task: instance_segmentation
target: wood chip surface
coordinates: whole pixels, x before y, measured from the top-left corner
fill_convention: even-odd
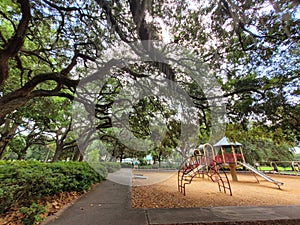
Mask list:
[[[287,205],[300,205],[300,176],[270,175],[269,176],[276,180],[283,182],[284,184],[280,189],[274,184],[258,177],[260,183],[258,183],[253,175],[249,174],[238,174],[238,182],[230,182],[233,195],[231,196],[219,191],[217,183],[210,181],[206,176],[204,178],[194,178],[193,182],[186,186],[186,196],[179,192],[177,188],[177,173],[170,174],[167,176],[157,172],[138,172],[142,174],[153,181],[141,180],[133,180],[132,195],[132,208],[171,208],[194,207],[232,206],[264,206]],[[160,182],[154,183],[156,176]],[[146,182],[155,184],[148,185]],[[228,176],[230,181],[231,179],[230,174]],[[165,180],[161,179],[164,176]]]

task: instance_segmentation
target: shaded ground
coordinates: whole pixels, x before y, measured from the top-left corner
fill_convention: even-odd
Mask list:
[[[41,200],[37,202],[38,204],[45,205],[46,207],[46,211],[44,214],[40,215],[41,218],[45,218],[52,215],[58,211],[64,206],[67,204],[71,203],[82,195],[82,193],[76,192],[65,192],[50,197],[50,196],[45,197]],[[24,216],[20,211],[20,207],[18,208],[14,208],[12,209],[4,215],[0,215],[0,224],[3,225],[22,225],[22,219]]]
[[[133,184],[139,186],[132,186],[132,208],[171,208],[194,207],[227,206],[265,206],[288,205],[300,205],[300,176],[269,175],[274,179],[283,182],[284,184],[280,190],[276,185],[275,185],[258,177],[260,183],[258,183],[253,175],[249,174],[239,174],[238,176],[239,182],[230,182],[232,188],[233,196],[219,192],[217,183],[212,183],[206,176],[204,179],[200,178],[194,178],[193,182],[186,186],[186,196],[177,191],[177,174],[173,174],[163,175],[169,178],[159,183],[143,186],[147,182],[151,182],[156,176],[161,177],[161,173],[153,172],[147,172],[137,171],[138,174],[147,177],[147,179],[133,179]],[[232,178],[228,174],[230,180]]]

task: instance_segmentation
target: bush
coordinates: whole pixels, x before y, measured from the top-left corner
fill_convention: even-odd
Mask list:
[[[43,218],[40,215],[45,212],[46,212],[46,207],[35,203],[34,202],[29,206],[31,207],[22,207],[20,210],[20,211],[24,216],[22,219],[22,223],[25,225],[32,225],[37,223],[38,222],[42,222]]]
[[[99,164],[101,164],[106,168],[107,168],[108,173],[112,173],[117,171],[120,170],[121,166],[120,163],[114,162],[102,162]]]
[[[133,168],[133,165],[131,164],[125,163],[121,163],[121,168]]]
[[[91,185],[105,179],[107,174],[107,171],[104,165],[98,166],[103,172],[99,174],[85,162],[67,162],[45,163],[34,161],[16,161],[12,162],[6,161],[0,161],[0,213],[4,213],[13,207],[18,207],[22,206],[26,207],[30,207],[32,203],[39,199],[43,196],[57,194],[63,192],[77,191],[81,192],[90,188]]]

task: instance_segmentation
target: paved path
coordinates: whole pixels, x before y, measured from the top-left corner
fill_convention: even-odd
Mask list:
[[[79,199],[72,205],[59,213],[60,215],[48,219],[43,225],[135,225],[147,225],[196,224],[287,224],[295,225],[300,224],[300,206],[249,207],[221,207],[199,208],[165,209],[135,209],[131,208],[131,186],[120,184],[107,180],[97,185],[94,189]],[[110,179],[116,179],[122,183],[127,184],[131,181],[131,171],[127,169],[123,169],[117,173],[110,175]]]

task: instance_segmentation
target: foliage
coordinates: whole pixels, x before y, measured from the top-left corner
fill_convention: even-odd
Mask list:
[[[185,71],[173,59],[158,63],[157,58],[165,58],[162,52],[168,48],[161,49],[157,46],[145,45],[137,52],[147,56],[147,62],[127,64],[122,68],[112,68],[106,51],[119,43],[129,43],[136,52],[135,42],[157,40],[184,47],[189,50],[184,55],[188,68],[193,68],[194,62],[199,61],[210,69],[207,78],[215,78],[222,88],[217,97],[220,101],[227,100],[227,120],[230,124],[227,131],[227,136],[244,144],[246,161],[277,160],[292,160],[290,147],[295,146],[300,139],[299,132],[300,116],[299,97],[299,6],[297,1],[274,0],[270,1],[257,0],[235,1],[214,0],[210,1],[195,0],[145,1],[136,0],[124,1],[89,0],[85,1],[64,1],[60,0],[36,1],[27,0],[19,1],[4,0],[0,2],[0,160],[7,149],[7,158],[28,159],[32,158],[56,161],[63,159],[77,160],[84,150],[87,158],[94,162],[105,160],[113,161],[129,157],[143,158],[147,150],[151,152],[155,160],[159,161],[173,154],[175,148],[182,156],[197,144],[209,141],[214,116],[210,110],[209,100],[202,89],[191,77],[192,70]],[[93,167],[99,172],[94,178],[90,177],[93,173],[86,164],[59,164],[21,163],[1,165],[0,204],[7,202],[6,210],[18,201],[26,202],[29,214],[36,209],[34,205],[30,208],[31,198],[38,198],[42,195],[71,190],[85,190],[90,183],[103,179],[108,172],[119,168],[113,164],[94,163]],[[119,140],[120,130],[114,125],[124,125],[122,119],[114,123],[113,106],[116,100],[131,101],[127,97],[135,94],[123,92],[127,84],[134,84],[143,91],[154,86],[161,87],[163,78],[172,81],[188,94],[192,100],[199,119],[199,129],[195,132],[190,128],[184,135],[181,128],[187,118],[176,114],[180,100],[172,104],[162,96],[146,97],[133,104],[120,109],[121,114],[130,108],[128,129],[147,146],[155,145],[153,149],[136,149]],[[95,110],[90,110],[89,99],[75,99],[82,103],[98,131],[98,136],[106,147],[107,152],[101,152],[96,148],[84,147],[80,153],[76,146],[76,138],[72,131],[70,110],[79,82],[88,82],[87,75],[90,69],[99,68],[102,75],[112,74],[98,93]],[[165,137],[157,146],[147,139],[152,135],[163,136],[163,130],[159,124],[160,119],[167,126]],[[141,78],[149,78],[152,85],[144,85]],[[88,144],[93,135],[84,135]],[[204,82],[204,87],[211,87],[210,82]],[[154,133],[149,132],[154,120]],[[182,140],[182,135],[188,136],[187,140]],[[135,144],[130,138],[127,143]]]
[[[107,173],[112,173],[117,171],[121,168],[120,163],[114,162],[99,162],[97,163],[93,162],[89,162],[89,165],[93,167],[91,168],[94,168],[98,173],[103,174],[103,172],[106,177]]]
[[[107,177],[107,170],[105,166],[107,166],[111,172],[118,168],[118,167],[112,164],[98,165],[98,168],[102,170],[102,173],[98,173],[86,163],[80,162],[67,162],[47,163],[43,163],[35,161],[0,161],[1,172],[0,177],[0,208],[2,213],[15,206],[20,206],[29,207],[32,202],[39,199],[45,195],[51,195],[63,192],[77,191],[81,192],[87,190],[94,183],[99,182]]]
[[[146,3],[140,0],[122,1],[89,0],[85,1],[9,1],[0,2],[0,92],[4,93],[0,100],[0,126],[10,119],[19,129],[27,122],[28,134],[25,147],[18,149],[16,136],[9,146],[5,141],[8,132],[0,132],[0,158],[6,147],[18,154],[18,158],[26,158],[26,150],[40,151],[36,146],[49,141],[45,135],[50,130],[54,145],[51,149],[54,154],[53,161],[75,156],[78,152],[74,144],[75,138],[72,131],[65,133],[69,126],[70,118],[67,112],[69,108],[67,101],[61,102],[57,98],[74,100],[75,91],[80,81],[88,82],[86,78],[87,71],[92,68],[100,68],[104,73],[113,72],[103,90],[99,90],[96,108],[91,114],[95,121],[99,136],[107,146],[113,160],[132,154],[136,149],[132,149],[112,136],[112,106],[124,86],[146,77],[159,84],[163,77],[173,81],[189,95],[195,105],[199,118],[199,135],[199,141],[194,137],[187,141],[197,143],[207,140],[212,126],[212,120],[207,97],[201,89],[191,77],[190,71],[184,71],[173,62],[157,62],[155,58],[160,58],[160,49],[155,46],[144,46],[140,50],[151,59],[151,52],[157,52],[158,56],[147,62],[129,64],[124,68],[112,69],[107,61],[107,49],[119,43],[133,43],[137,41],[158,40],[183,46],[190,50],[185,55],[188,60],[200,59],[211,68],[209,76],[216,78],[222,87],[219,98],[227,100],[228,123],[240,123],[245,131],[249,121],[253,121],[258,125],[263,126],[267,124],[265,132],[282,135],[269,137],[275,146],[282,137],[289,144],[299,139],[299,39],[299,6],[297,1],[285,1],[281,0],[267,1],[260,0],[234,1],[213,0],[209,1],[196,0],[188,1],[173,0],[165,2],[156,0]],[[161,116],[166,125],[170,128],[162,145],[152,151],[157,156],[157,160],[170,154],[170,149],[179,148],[186,150],[191,147],[188,143],[179,141],[182,118],[171,121],[172,109],[167,109],[163,98],[145,98],[133,106],[129,121],[130,129],[138,138],[145,139],[150,135],[149,124]],[[15,126],[11,126],[10,132],[14,137],[17,131]],[[169,126],[173,121],[176,126]],[[211,85],[206,81],[205,86]],[[190,57],[194,53],[196,57]]]
[[[291,172],[292,170],[291,164],[287,165],[286,167],[278,166],[277,168],[279,172],[289,172],[287,171]],[[274,171],[274,167],[268,166],[260,166],[259,165],[258,170],[263,171]]]
[[[250,163],[258,162],[263,161],[289,161],[293,160],[294,156],[291,149],[295,144],[289,137],[290,136],[285,136],[282,130],[278,129],[273,132],[265,126],[250,124],[246,129],[240,124],[230,124],[227,128],[227,136],[231,139],[235,141],[239,142],[243,144],[243,151],[246,161]]]
[[[43,218],[39,215],[45,212],[46,212],[46,207],[38,204],[34,202],[29,206],[31,207],[22,207],[20,210],[20,211],[24,216],[22,219],[22,223],[25,225],[32,225],[37,223],[42,222]]]
[[[139,158],[138,161],[140,162],[139,167],[142,166],[147,165],[147,160],[144,158]]]
[[[156,164],[150,165],[143,165],[138,167],[138,169],[156,169],[171,170],[177,170],[181,167],[175,164],[165,163],[161,163],[161,165]]]
[[[119,164],[121,165],[121,168],[133,168],[133,165],[132,164],[124,163]]]

